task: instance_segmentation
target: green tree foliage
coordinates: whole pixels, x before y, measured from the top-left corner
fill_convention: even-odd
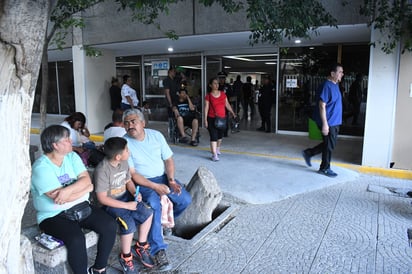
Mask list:
[[[406,51],[411,52],[412,50],[412,0],[395,0],[391,1],[385,0],[364,0],[360,10],[360,14],[369,17],[369,24],[382,33],[385,38],[385,42],[378,41],[381,45],[382,50],[387,53],[391,53],[397,46],[399,42],[402,42],[402,54]]]
[[[312,33],[317,34],[316,28],[327,25],[336,27],[336,19],[328,12],[324,8],[321,2],[316,0],[307,0],[303,1],[299,0],[278,1],[264,0],[247,0],[247,16],[250,21],[250,28],[252,32],[250,37],[252,45],[259,42],[267,42],[275,44],[279,43],[285,38],[289,39],[296,38],[309,38]]]

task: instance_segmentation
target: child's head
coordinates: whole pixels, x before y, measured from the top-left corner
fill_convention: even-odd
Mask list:
[[[187,95],[187,90],[184,88],[180,88],[179,92],[179,96],[181,99],[185,99]]]
[[[127,160],[129,155],[129,152],[127,148],[127,142],[124,138],[118,137],[113,137],[108,139],[107,139],[104,144],[104,152],[107,158],[111,160],[115,160],[117,155],[118,155],[122,156],[117,160]]]

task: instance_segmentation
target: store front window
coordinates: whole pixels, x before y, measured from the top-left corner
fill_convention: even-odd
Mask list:
[[[75,111],[74,85],[73,72],[73,66],[71,61],[60,61],[58,62],[50,62],[48,65],[48,85],[47,108],[47,113],[52,114],[68,115]],[[42,85],[43,84],[41,74],[40,72],[36,88],[33,109],[33,113],[40,113],[40,101]]]
[[[198,55],[189,55],[184,56],[162,56],[144,57],[144,100],[149,103],[151,110],[151,119],[157,121],[166,121],[168,118],[168,106],[165,97],[163,82],[168,76],[168,68],[176,68],[176,75],[174,79],[179,85],[181,84],[185,85],[189,95],[192,99],[193,103],[201,107],[201,81],[201,57]]]
[[[363,136],[367,89],[367,84],[369,60],[369,45],[364,45],[344,46],[336,45],[334,46],[310,47],[290,48],[285,51],[281,51],[279,68],[278,117],[278,131],[308,132],[308,118],[312,117],[313,112],[317,105],[315,98],[316,91],[321,83],[326,79],[330,65],[338,61],[343,64],[345,76],[340,84],[343,98],[343,123],[340,129],[340,134],[344,135]],[[350,100],[350,88],[355,79],[357,74],[362,75],[362,102],[360,106],[358,118],[354,120],[355,107]]]

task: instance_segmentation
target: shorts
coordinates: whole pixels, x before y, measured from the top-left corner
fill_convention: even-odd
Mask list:
[[[137,228],[137,225],[144,223],[153,213],[152,208],[143,202],[139,202],[135,211],[130,210],[121,208],[105,207],[106,212],[110,215],[117,220],[119,216],[125,223],[128,226],[126,227],[118,221],[121,235],[130,234],[136,232]],[[134,200],[133,196],[128,192],[127,192],[121,196],[117,199],[125,202]]]
[[[190,127],[191,129],[192,125],[192,121],[197,118],[196,117],[194,114],[190,113],[184,116],[182,116],[184,122],[184,126]]]

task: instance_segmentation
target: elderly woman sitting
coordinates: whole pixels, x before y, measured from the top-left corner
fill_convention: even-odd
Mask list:
[[[34,206],[37,212],[37,221],[41,230],[50,235],[63,241],[68,251],[68,261],[73,273],[105,273],[108,258],[112,249],[115,239],[117,224],[114,219],[99,208],[89,205],[89,194],[93,189],[90,177],[83,163],[78,154],[72,151],[72,143],[69,130],[62,125],[53,125],[46,128],[41,135],[41,144],[44,154],[33,163],[31,188]],[[81,228],[86,228],[94,231],[99,234],[99,239],[95,264],[87,270],[87,256],[85,238]]]

